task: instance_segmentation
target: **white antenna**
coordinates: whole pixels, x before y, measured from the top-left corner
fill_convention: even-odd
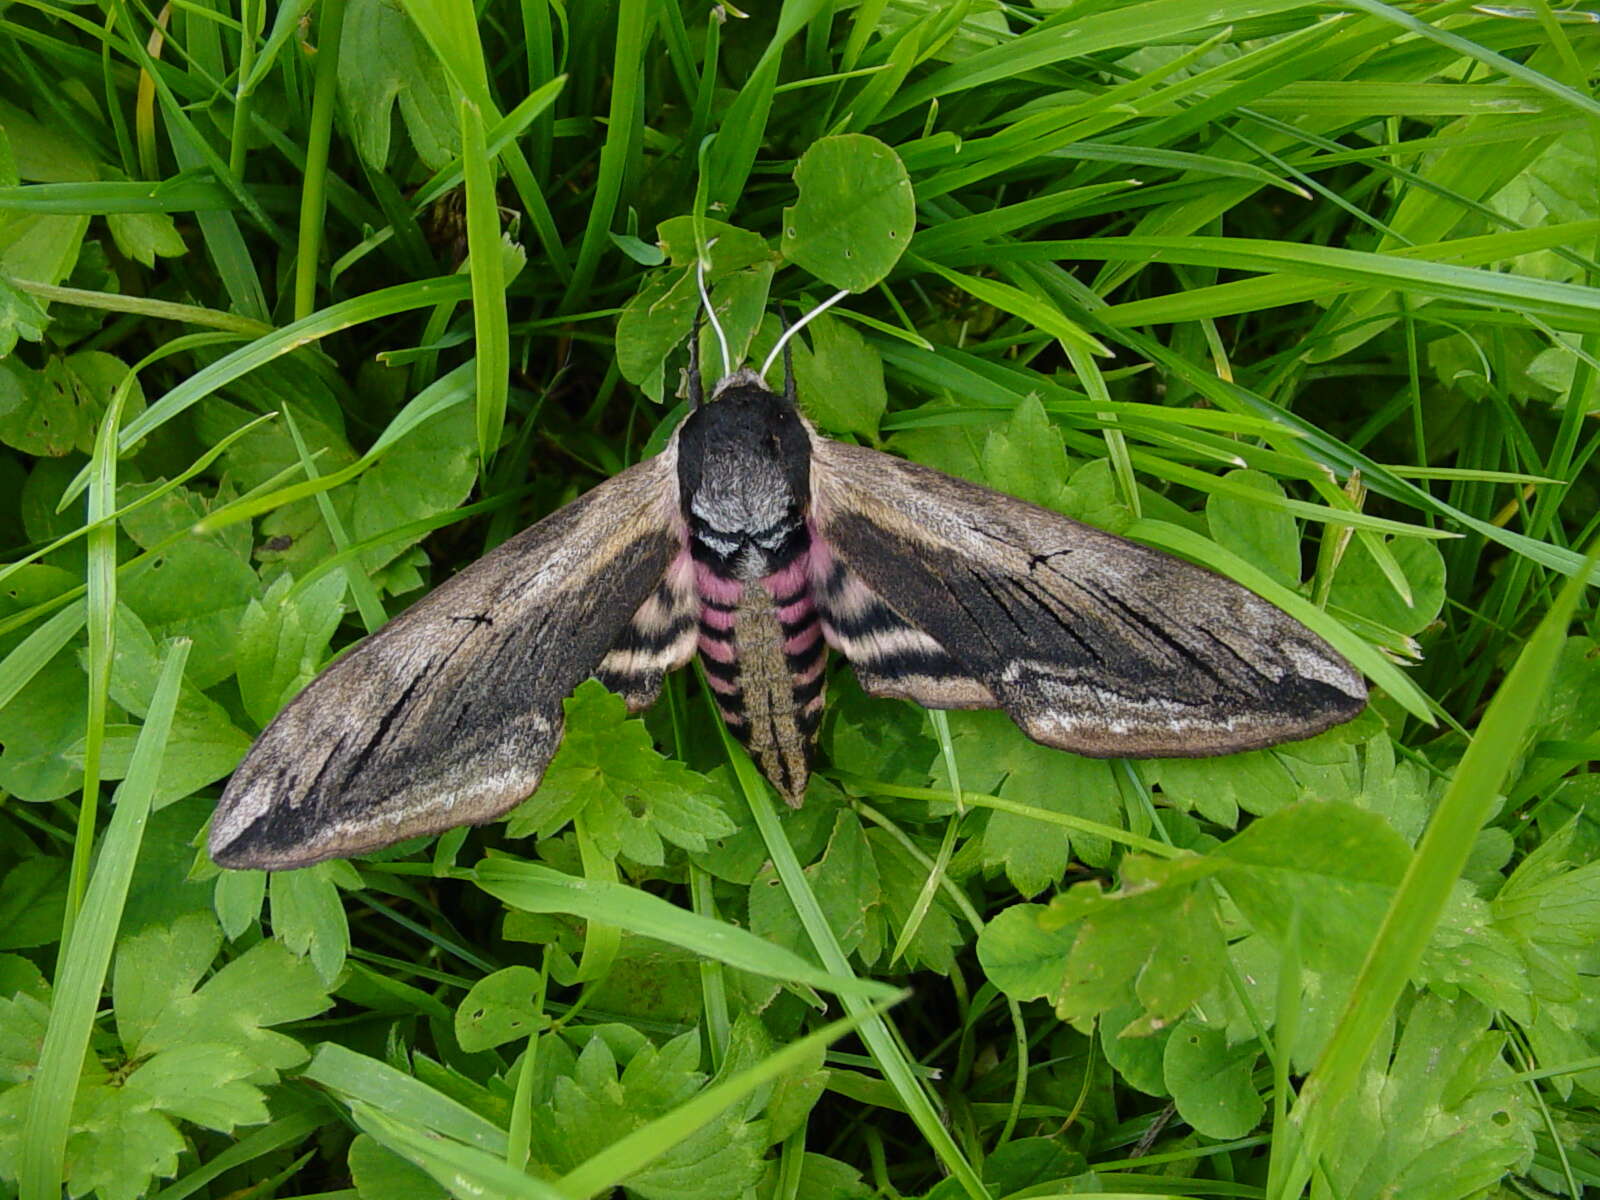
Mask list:
[[[842,289],[814,308],[781,335],[771,350],[760,371],[760,375],[764,378],[789,340],[814,318],[851,293]]]
[[[724,365],[724,378],[732,374],[733,369],[728,345],[724,332],[717,318],[705,284],[705,262],[703,258],[697,258],[697,282],[700,296],[708,319],[717,336]],[[714,239],[707,247],[714,244]]]

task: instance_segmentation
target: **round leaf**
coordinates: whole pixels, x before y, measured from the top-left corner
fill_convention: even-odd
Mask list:
[[[488,1049],[511,1040],[525,1038],[543,1026],[544,1020],[535,1005],[540,993],[540,973],[528,966],[515,965],[493,973],[479,980],[472,988],[457,1010],[455,1024],[457,1039],[463,1049],[470,1053]]]
[[[818,140],[801,158],[793,175],[800,195],[795,206],[785,209],[782,248],[785,257],[832,286],[858,293],[883,280],[908,246],[915,222],[914,194],[904,165],[890,147],[867,135],[851,134]]]

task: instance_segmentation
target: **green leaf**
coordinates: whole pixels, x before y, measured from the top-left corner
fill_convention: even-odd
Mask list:
[[[197,687],[208,688],[233,674],[241,621],[248,606],[261,592],[261,581],[243,555],[221,536],[187,536],[154,554],[143,563],[121,572],[118,593],[128,608],[139,617],[155,642],[182,635],[195,642],[186,678]],[[185,508],[180,495],[172,494],[161,512],[143,512],[146,520],[133,526],[152,545],[189,525],[202,514]]]
[[[1535,1004],[1531,975],[1545,965],[1537,947],[1526,957],[1508,929],[1497,926],[1490,903],[1474,892],[1466,879],[1456,885],[1425,952],[1417,975],[1436,993],[1450,995],[1457,988],[1523,1025],[1530,1025],[1561,1004]],[[1570,977],[1571,989],[1561,987],[1562,999],[1574,999],[1580,987],[1576,972]],[[1557,1000],[1544,993],[1542,999]]]
[[[1283,946],[1293,928],[1299,931],[1298,953],[1314,968],[1354,971],[1362,961],[1412,856],[1404,840],[1381,818],[1343,803],[1306,801],[1259,819],[1213,853],[1224,887],[1254,928]]]
[[[160,212],[106,213],[107,224],[119,253],[148,267],[154,267],[156,257],[179,257],[187,253],[187,246],[170,214]]]
[[[572,1077],[557,1079],[544,1119],[533,1125],[534,1157],[555,1170],[567,1170],[603,1153],[618,1140],[686,1102],[706,1084],[706,1077],[694,1069],[699,1057],[698,1036],[691,1031],[658,1048],[646,1043],[620,1068],[604,1038],[595,1035],[583,1049]],[[764,1122],[742,1120],[736,1105],[682,1140],[668,1146],[648,1166],[625,1179],[626,1190],[648,1200],[707,1200],[739,1194],[761,1174],[767,1131]]]
[[[1030,394],[1019,401],[1006,425],[989,432],[983,448],[982,467],[990,486],[1024,500],[1058,511],[1066,511],[1068,496],[1068,461],[1061,432],[1050,420],[1037,396]]]
[[[738,271],[717,274],[715,286],[711,294],[712,307],[728,341],[729,366],[735,370],[748,356],[751,345],[766,318],[770,285],[774,270],[774,263],[764,262]],[[721,345],[708,322],[701,332],[701,366],[708,396],[715,381],[724,373]]]
[[[656,751],[642,721],[628,718],[625,702],[594,680],[587,680],[563,703],[568,723],[564,740],[535,794],[509,816],[508,833],[513,837],[554,835],[581,811],[586,811],[597,846],[608,857],[624,854],[635,862],[657,865],[664,861],[662,840],[695,852],[707,848],[707,839],[733,833],[735,827],[712,797],[713,787],[706,778]]]
[[[49,945],[59,939],[67,894],[68,860],[62,857],[47,855],[32,855],[6,867],[0,878],[0,950],[18,949]]]
[[[703,224],[712,262],[707,269],[708,285],[718,274],[773,261],[776,256],[764,236],[709,217]],[[657,241],[673,267],[693,268],[698,260],[694,217],[685,215],[667,219],[656,225]]]
[[[214,909],[226,937],[233,941],[255,923],[260,915],[267,888],[268,874],[263,871],[231,870],[219,872],[215,882]]]
[[[28,454],[58,457],[70,453],[92,435],[92,416],[81,411],[59,359],[51,359],[43,371],[31,370],[13,358],[0,361],[0,441]]]
[[[197,405],[195,426],[201,438],[209,442],[218,441],[257,420],[258,412],[289,412],[321,474],[332,474],[357,460],[346,437],[344,417],[325,380],[300,361],[288,358],[272,362],[271,367],[245,374],[230,386],[230,393],[239,395],[242,405],[211,394]],[[284,419],[259,424],[232,443],[221,461],[242,492],[300,471],[300,457]]]
[[[85,248],[84,238],[90,222],[86,216],[60,216],[44,214],[11,214],[0,226],[0,273],[16,279],[51,285],[59,284],[69,277]],[[7,117],[8,132],[14,131],[8,110]]]
[[[1046,929],[1075,929],[1071,954],[1051,995],[1060,1018],[1077,1023],[1090,1022],[1105,1009],[1136,1001],[1145,1013],[1118,1034],[1137,1036],[1154,1032],[1175,1020],[1221,981],[1225,949],[1215,898],[1205,881],[1217,870],[1212,862],[1192,855],[1162,863],[1137,855],[1124,859],[1121,890],[1106,894],[1098,882],[1079,883],[1054,899],[1041,919]]]
[[[799,1186],[796,1193],[797,1200],[871,1200],[876,1192],[864,1180],[860,1171],[838,1160],[813,1152],[803,1154]]]
[[[636,385],[651,399],[660,403],[666,394],[664,371],[666,360],[676,346],[688,335],[700,302],[691,270],[678,268],[649,272],[640,288],[624,307],[617,323],[615,342],[618,369],[623,378]]]
[[[112,354],[88,349],[49,363],[47,374],[57,380],[57,385],[75,409],[80,423],[79,441],[76,448],[88,454],[94,450],[95,433],[115,391],[126,384],[127,392],[123,405],[123,421],[131,421],[145,410],[145,397],[137,376],[129,379],[130,367]]]
[[[1062,504],[1069,516],[1112,533],[1124,534],[1137,518],[1116,478],[1115,470],[1109,459],[1097,458],[1080,465],[1073,470]],[[1141,501],[1146,504],[1150,498],[1141,488]]]
[[[591,1005],[642,1027],[653,1021],[684,1027],[697,1023],[704,1015],[705,961],[702,956],[666,942],[625,932],[603,979],[588,985]],[[739,971],[721,973],[731,1011],[759,1011],[769,1004],[781,987],[776,981]]]
[[[466,500],[477,478],[474,417],[471,405],[453,404],[422,422],[390,445],[381,459],[354,483],[354,497],[347,529],[353,541],[363,541],[454,509]],[[424,535],[419,531],[368,550],[359,560],[370,574],[391,563]]]
[[[1104,761],[1082,758],[1031,742],[1003,712],[953,712],[949,721],[964,789],[988,793],[1049,811],[1065,813],[1115,827],[1122,824],[1121,802],[1109,767]],[[982,861],[986,867],[1002,867],[1021,895],[1033,896],[1060,879],[1073,856],[1098,866],[1109,862],[1110,848],[1102,837],[1075,833],[1024,814],[996,811],[989,813],[982,837]],[[936,759],[931,768],[935,787],[949,786],[942,760]]]
[[[426,1173],[383,1146],[364,1132],[353,1140],[347,1153],[347,1163],[359,1200],[392,1200],[396,1197],[404,1197],[408,1200],[447,1200],[449,1193]]]
[[[881,829],[869,829],[867,835],[875,861],[882,899],[882,912],[893,932],[898,933],[909,920],[927,877],[927,867],[900,842]],[[907,966],[926,968],[947,976],[956,969],[955,957],[966,942],[966,929],[958,920],[958,910],[942,888],[937,891],[904,955]]]
[[[542,993],[541,973],[527,966],[511,966],[492,973],[477,981],[462,1000],[455,1013],[455,1032],[462,1049],[470,1053],[488,1049],[516,1039],[527,1038],[546,1023],[535,1007]]]
[[[343,967],[350,941],[347,919],[334,877],[349,868],[337,863],[322,863],[296,870],[272,872],[269,885],[271,923],[275,935],[291,953],[308,958],[322,982],[331,986]]]
[[[624,308],[616,329],[617,366],[624,378],[638,385],[651,399],[660,402],[667,393],[663,371],[668,357],[687,337],[702,306],[694,267],[698,260],[691,217],[667,220],[657,227],[658,238],[671,263],[668,268],[647,273],[641,286]],[[730,356],[738,366],[763,321],[767,295],[775,264],[773,254],[761,237],[720,221],[706,221],[710,260],[705,282],[729,342]],[[702,332],[702,370],[713,382],[722,372],[721,352],[709,327]]]
[[[1293,514],[1269,503],[1254,503],[1234,494],[1220,491],[1210,494],[1206,504],[1206,514],[1212,538],[1286,587],[1297,588],[1301,580],[1301,549],[1298,529]],[[1283,498],[1283,489],[1273,477],[1255,470],[1237,470],[1226,473],[1224,479],[1270,497]]]
[[[224,709],[186,680],[181,689],[153,801],[160,808],[226,775],[236,766],[251,743],[249,737],[232,724]],[[158,651],[152,638],[132,610],[118,606],[116,650],[112,663],[111,698],[134,715],[146,713],[159,671]],[[108,725],[101,766],[102,778],[122,779],[128,771],[141,727],[130,725]],[[81,746],[75,746],[71,757],[81,765]]]
[[[397,105],[409,139],[406,147],[430,170],[442,170],[461,154],[460,137],[446,74],[439,61],[401,5],[382,0],[350,0],[344,11],[342,44],[358,52],[342,53],[338,62],[338,96],[349,115],[354,144],[367,165],[381,171],[389,161],[394,109]]]
[[[1127,1004],[1108,1009],[1101,1017],[1099,1043],[1107,1062],[1128,1085],[1148,1095],[1165,1098],[1170,1094],[1165,1078],[1166,1045],[1177,1026],[1159,1029],[1141,1036],[1119,1035],[1113,1031],[1139,1028],[1140,1008],[1137,1004]]]
[[[1536,729],[1542,739],[1581,739],[1593,736],[1596,731],[1596,715],[1600,710],[1600,644],[1588,636],[1575,636],[1565,640],[1548,686],[1542,691]]]
[[[149,1106],[186,1121],[227,1133],[237,1125],[262,1123],[269,1118],[262,1091],[248,1081],[260,1067],[240,1046],[194,1041],[159,1052],[138,1066],[124,1082],[131,1098],[136,1097]]]
[[[804,1055],[804,1061],[781,1073],[775,1081],[754,1091],[744,1103],[742,1114],[746,1120],[764,1112],[768,1120],[768,1138],[776,1145],[801,1128],[825,1088],[829,1075],[824,1066],[826,1046],[819,1041]],[[734,1080],[743,1072],[758,1068],[774,1051],[774,1040],[761,1019],[752,1008],[738,1011],[729,1033],[727,1050],[717,1080],[719,1084]]]
[[[241,619],[235,661],[241,698],[249,715],[262,727],[313,678],[326,657],[328,646],[344,614],[345,578],[340,572],[329,572],[304,589],[295,589],[292,575],[282,574],[260,597],[251,599]]]
[[[1430,540],[1387,536],[1383,538],[1410,586],[1413,600],[1408,605],[1396,592],[1360,539],[1353,539],[1338,567],[1329,596],[1330,604],[1354,612],[1398,633],[1410,635],[1420,632],[1440,615],[1445,595],[1445,566],[1439,547]]]
[[[1477,1195],[1497,1184],[1505,1174],[1525,1171],[1532,1158],[1539,1116],[1522,1083],[1513,1080],[1503,1057],[1504,1034],[1490,1027],[1487,1012],[1475,1003],[1423,995],[1412,1008],[1391,1062],[1367,1070],[1354,1103],[1344,1106],[1324,1163],[1334,1194],[1356,1200],[1412,1195],[1449,1200]]]
[[[1071,950],[1076,931],[1072,926],[1046,926],[1040,919],[1047,910],[1043,905],[1020,903],[1001,909],[986,925],[978,938],[977,949],[979,960],[989,981],[1006,994],[1019,1001],[1040,999],[1052,994],[1059,985],[1062,965]]]
[[[20,340],[40,343],[50,319],[42,307],[27,293],[0,276],[0,361],[8,358]],[[4,417],[6,410],[5,382],[0,381],[0,418]]]
[[[1180,811],[1194,811],[1206,819],[1227,829],[1238,826],[1240,810],[1260,816],[1277,810],[1297,799],[1302,789],[1274,751],[1253,751],[1215,758],[1147,760],[1140,764],[1140,772],[1150,784],[1159,786],[1168,803]]]
[[[184,1140],[170,1119],[150,1109],[139,1095],[103,1082],[81,1083],[72,1111],[73,1130],[66,1147],[67,1186],[72,1195],[94,1191],[103,1200],[137,1200],[146,1195],[152,1179],[169,1177],[177,1172],[179,1155],[185,1148]]]
[[[86,719],[86,681],[75,650],[67,648],[54,655],[0,711],[0,788],[25,801],[51,801],[81,787],[81,762],[72,755],[82,738]]]
[[[221,968],[196,989],[195,985],[210,966],[222,942],[214,918],[191,914],[164,928],[149,929],[124,940],[118,948],[113,992],[120,1038],[130,1054],[138,1058],[193,1043],[212,1042],[238,1048],[254,1065],[256,1071],[277,1072],[304,1062],[308,1054],[299,1042],[269,1027],[308,1018],[327,1009],[331,1001],[310,964],[297,958],[276,941],[261,942]]]
[[[875,440],[887,402],[881,360],[851,324],[824,313],[808,325],[809,347],[796,338],[792,344],[797,391],[802,409],[823,429]]]
[[[730,820],[737,825],[735,832],[708,840],[707,850],[690,854],[693,863],[722,879],[746,888],[751,884],[766,863],[768,856],[758,830],[750,819],[748,808],[735,791],[730,768],[724,764],[707,776],[713,788],[712,794]],[[787,838],[803,860],[809,861],[821,853],[832,827],[834,805],[826,802],[822,791],[828,784],[814,775],[808,791],[808,802],[799,809],[787,809],[780,817]]]
[[[1085,1175],[1088,1171],[1088,1164],[1083,1154],[1062,1144],[1062,1139],[1051,1136],[1018,1137],[1001,1145],[983,1163],[984,1181],[992,1187],[995,1194],[1010,1196],[1029,1192],[1064,1179]],[[931,1193],[928,1200],[936,1200]]]
[[[939,754],[939,747],[929,735],[927,713],[914,704],[867,697],[852,672],[843,671],[835,673],[828,683],[826,718],[821,737],[830,761],[840,770],[868,778],[889,780],[925,776],[927,764]],[[795,817],[810,812],[816,805],[811,801],[796,814],[781,815],[787,835],[804,862],[810,860],[804,844],[796,840]]]
[[[898,454],[947,473],[987,486],[989,481],[981,463],[986,432],[1003,424],[1004,413],[980,413],[976,419],[969,418],[956,400],[941,398],[929,402],[923,410],[932,421],[946,415],[952,423],[896,430],[888,439],[887,448]]]
[[[784,209],[782,248],[785,257],[834,287],[853,292],[865,291],[885,278],[908,246],[915,226],[915,200],[908,174],[894,149],[864,134],[848,134],[816,140],[798,162],[793,176],[800,196],[794,206]]]
[[[1163,1068],[1165,1082],[1181,1117],[1204,1136],[1221,1140],[1243,1137],[1256,1127],[1266,1108],[1251,1079],[1260,1048],[1253,1043],[1230,1047],[1223,1031],[1209,1028],[1190,1018],[1180,1023],[1166,1040]]]
[[[48,1023],[50,989],[36,967],[19,955],[0,955],[0,1060],[0,1084],[11,1085],[21,1083],[32,1077],[38,1066]]]
[[[877,909],[881,899],[877,864],[858,817],[847,810],[837,811],[827,847],[820,859],[804,869],[806,876],[844,953],[860,952],[864,961],[874,962],[886,946],[882,918]],[[751,933],[810,958],[809,943],[792,902],[770,865],[752,883],[749,903]]]

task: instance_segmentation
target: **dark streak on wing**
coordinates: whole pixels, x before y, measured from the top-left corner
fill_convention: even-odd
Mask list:
[[[1007,496],[871,450],[813,438],[813,522],[847,573],[909,629],[920,632],[1039,741],[1093,756],[1215,755],[1305,737],[1355,716],[1365,704],[1365,686],[1356,672],[1318,636],[1252,593],[1220,575]],[[875,682],[888,695],[895,693],[891,675]],[[858,670],[880,667],[870,654]]]
[[[213,818],[210,855],[223,866],[283,869],[373,849],[401,839],[494,818],[534,789],[562,736],[562,699],[592,673],[682,548],[676,521],[676,441],[663,454],[613,478],[536,524],[457,575],[335,662],[277,716],[235,772]]]

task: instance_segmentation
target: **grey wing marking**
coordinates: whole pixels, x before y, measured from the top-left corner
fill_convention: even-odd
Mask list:
[[[1354,717],[1366,703],[1362,677],[1317,635],[1230,579],[1024,502],[874,451],[813,437],[813,520],[834,554],[909,625],[925,634],[972,677],[1036,740],[1091,756],[1184,756],[1220,754],[1306,737]]]
[[[655,590],[683,545],[677,509],[676,438],[662,454],[618,475],[511,539],[443,585],[329,667],[271,722],[229,781],[213,820],[210,853],[221,866],[285,869],[366,851],[409,837],[491,820],[534,790],[562,738],[562,699],[596,669]]]

